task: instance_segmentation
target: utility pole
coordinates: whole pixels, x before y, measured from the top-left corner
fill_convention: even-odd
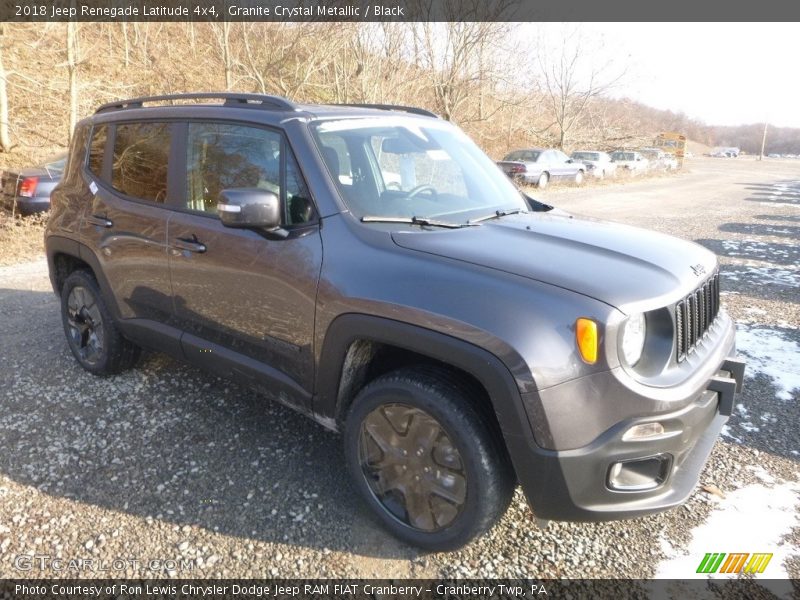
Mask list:
[[[759,160],[763,160],[767,131],[767,127],[768,125],[766,121],[765,121],[761,147],[759,158]]]

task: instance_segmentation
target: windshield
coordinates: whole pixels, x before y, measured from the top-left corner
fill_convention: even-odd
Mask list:
[[[572,154],[572,158],[578,160],[599,160],[600,158],[599,153],[591,152],[575,152]]]
[[[350,211],[357,217],[433,218],[461,224],[497,211],[528,210],[522,195],[496,165],[459,129],[446,122],[391,116],[393,117],[318,121],[312,124],[312,130],[328,169]]]
[[[630,161],[634,160],[634,153],[617,152],[611,155],[614,160],[625,160]]]

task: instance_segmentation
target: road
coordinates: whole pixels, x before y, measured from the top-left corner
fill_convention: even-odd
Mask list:
[[[622,522],[599,524],[554,523],[540,530],[519,491],[505,519],[488,535],[455,554],[422,554],[393,540],[378,527],[348,484],[337,436],[243,388],[154,353],[132,371],[110,379],[95,378],[80,370],[67,349],[43,260],[0,268],[0,312],[3,316],[0,387],[0,577],[71,575],[127,576],[280,577],[616,577],[691,577],[705,552],[772,552],[774,556],[764,575],[773,578],[800,577],[799,469],[800,315],[800,161],[773,161],[694,159],[681,174],[578,188],[554,187],[536,196],[574,213],[652,228],[700,243],[721,255],[724,304],[740,324],[739,347],[748,360],[746,391],[687,505],[663,514]],[[101,573],[54,568],[52,559],[102,559],[110,569]],[[783,581],[776,592],[789,596],[789,582]],[[28,565],[24,556],[51,557]]]

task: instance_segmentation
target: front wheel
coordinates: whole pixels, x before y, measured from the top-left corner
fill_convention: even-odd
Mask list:
[[[584,179],[584,173],[582,170],[578,170],[576,174],[574,179],[575,185],[580,185],[583,183]]]
[[[391,533],[407,543],[432,551],[452,550],[460,547],[489,529],[506,511],[513,493],[515,478],[498,433],[487,426],[468,390],[446,372],[421,367],[402,369],[380,377],[364,388],[355,399],[346,422],[344,439],[346,461],[355,485],[372,510]]]
[[[86,370],[95,375],[108,375],[118,373],[132,367],[136,362],[140,354],[140,348],[124,338],[116,326],[103,298],[98,285],[92,274],[87,271],[79,270],[70,274],[64,283],[61,294],[62,321],[69,348],[80,365]]]

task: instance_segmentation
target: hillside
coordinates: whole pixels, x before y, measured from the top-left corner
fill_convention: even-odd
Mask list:
[[[534,145],[561,146],[567,151],[578,146],[609,149],[650,144],[658,131],[680,131],[703,146],[733,145],[752,152],[756,137],[759,143],[763,125],[726,128],[708,126],[677,113],[655,109],[627,99],[611,99],[605,94],[616,74],[595,70],[590,56],[574,54],[574,72],[564,68],[564,58],[570,50],[566,41],[561,57],[541,57],[531,49],[509,46],[511,23],[392,24],[305,23],[297,25],[277,23],[131,23],[33,24],[3,23],[0,32],[0,166],[16,166],[34,163],[66,146],[72,123],[91,113],[98,104],[125,97],[193,91],[226,90],[275,94],[304,102],[331,103],[393,103],[423,106],[457,123],[491,155],[498,157],[511,148]],[[769,137],[768,151],[800,153],[800,130],[779,130]],[[576,75],[580,64],[592,71],[592,85],[581,85]]]

